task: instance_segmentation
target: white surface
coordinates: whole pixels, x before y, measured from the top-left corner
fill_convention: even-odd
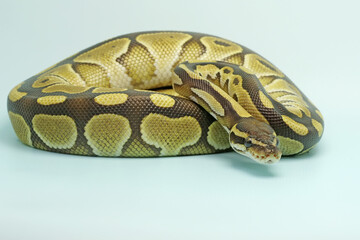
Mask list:
[[[0,67],[1,94],[0,129],[0,240],[41,239],[238,239],[360,239],[359,221],[360,209],[359,178],[360,160],[357,148],[359,144],[359,84],[360,42],[358,1],[313,1],[160,1],[18,1],[2,2],[0,12]],[[277,165],[263,166],[248,162],[242,157],[234,153],[189,157],[137,159],[115,159],[72,156],[45,152],[24,146],[16,139],[7,116],[6,96],[13,86],[58,61],[86,47],[111,37],[131,32],[162,29],[195,31],[218,35],[243,44],[268,58],[287,74],[323,112],[326,124],[324,137],[316,149],[309,154],[294,158],[285,158]]]

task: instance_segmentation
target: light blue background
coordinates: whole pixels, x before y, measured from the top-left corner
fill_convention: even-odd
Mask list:
[[[360,43],[358,1],[323,1],[319,0],[285,1],[236,0],[208,1],[185,0],[179,1],[161,0],[143,1],[79,1],[18,0],[1,2],[0,15],[0,67],[1,94],[0,129],[0,240],[43,239],[245,239],[360,239],[359,220],[360,213],[359,174],[360,164],[359,149],[359,85]],[[264,166],[249,162],[235,153],[186,157],[138,159],[115,159],[73,156],[45,152],[24,146],[17,139],[8,120],[6,105],[7,94],[13,86],[36,73],[84,48],[113,36],[139,31],[166,29],[204,32],[224,37],[243,44],[265,56],[286,73],[323,113],[326,124],[324,137],[316,149],[304,156],[283,159],[276,165]]]

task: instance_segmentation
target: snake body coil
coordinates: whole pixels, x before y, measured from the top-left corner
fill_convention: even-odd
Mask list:
[[[323,119],[321,113],[308,99],[279,69],[259,55],[245,47],[225,39],[204,34],[184,32],[142,32],[120,36],[98,44],[82,51],[66,59],[21,83],[11,90],[8,99],[8,112],[14,129],[18,137],[24,144],[45,150],[64,153],[84,155],[138,157],[204,154],[224,151],[232,149],[261,163],[269,163],[278,161],[282,155],[292,155],[307,152],[320,140],[323,132]]]

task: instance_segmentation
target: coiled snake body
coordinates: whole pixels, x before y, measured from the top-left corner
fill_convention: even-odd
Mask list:
[[[237,152],[262,163],[270,163],[278,161],[282,155],[290,155],[308,152],[320,139],[323,132],[323,119],[321,113],[308,99],[279,69],[259,55],[243,46],[222,38],[197,33],[181,32],[142,32],[120,36],[98,44],[82,51],[19,84],[11,90],[8,99],[8,111],[12,125],[18,137],[24,144],[45,150],[64,153],[84,155],[140,157],[203,154],[225,151],[232,148]]]

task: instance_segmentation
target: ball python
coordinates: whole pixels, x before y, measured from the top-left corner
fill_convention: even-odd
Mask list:
[[[260,55],[241,45],[219,37],[199,33],[170,31],[156,31],[134,33],[116,37],[87,48],[39,73],[14,87],[10,92],[8,98],[8,114],[16,134],[22,143],[43,150],[63,153],[94,156],[145,157],[206,154],[233,150],[260,163],[273,163],[278,161],[282,155],[293,155],[307,152],[317,144],[323,134],[324,122],[321,113],[284,73]]]

